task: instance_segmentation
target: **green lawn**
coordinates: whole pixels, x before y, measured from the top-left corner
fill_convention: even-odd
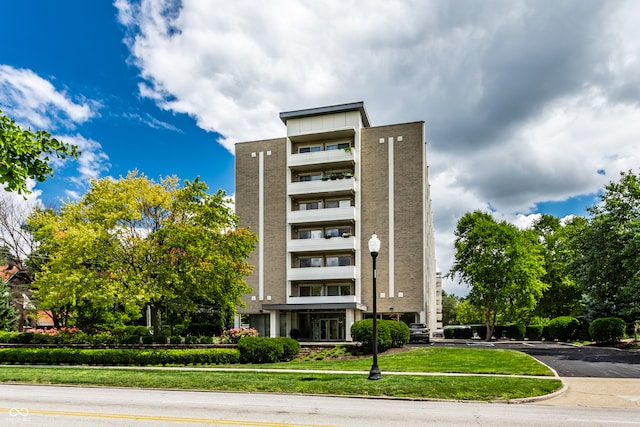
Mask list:
[[[227,372],[213,371],[209,372],[164,370],[85,368],[0,367],[0,382],[14,382],[34,384],[60,384],[203,390],[292,393],[398,397],[489,401],[494,400],[506,400],[547,394],[561,388],[560,380],[508,377],[482,377],[385,375],[378,381],[368,381],[367,375],[339,374],[251,372],[243,371]]]
[[[240,369],[232,371],[200,370],[164,370],[160,368],[146,369],[117,369],[82,367],[26,367],[0,366],[0,382],[117,386],[155,388],[320,394],[374,396],[490,401],[495,400],[506,400],[544,395],[558,390],[562,383],[556,378],[531,378],[496,376],[393,375],[388,372],[418,372],[483,374],[492,373],[498,374],[548,376],[552,374],[548,369],[523,353],[508,350],[435,348],[427,347],[391,354],[381,354],[378,363],[383,375],[382,380],[370,381],[365,373],[356,373],[347,371],[368,371],[371,366],[371,357],[343,360],[296,361],[285,363],[265,365],[240,365],[231,367],[238,368],[321,370],[339,370],[345,373],[277,372],[250,372]]]
[[[407,372],[464,373],[550,376],[554,375],[548,368],[524,353],[512,350],[477,348],[422,347],[398,353],[380,355],[378,365],[382,371]],[[371,366],[371,357],[337,360],[296,361],[285,363],[258,365],[249,365],[251,367],[302,369],[359,370],[368,370]]]

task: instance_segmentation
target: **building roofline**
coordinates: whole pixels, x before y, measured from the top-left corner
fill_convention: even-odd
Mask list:
[[[370,123],[363,101],[329,106],[283,112],[280,113],[280,118],[286,126],[287,120],[292,119],[329,114],[352,111],[358,111],[361,115],[364,127],[370,127]]]

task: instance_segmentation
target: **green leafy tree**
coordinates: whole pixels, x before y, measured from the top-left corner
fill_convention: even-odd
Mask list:
[[[544,262],[535,234],[530,230],[521,231],[514,226],[504,221],[498,223],[490,214],[478,211],[464,215],[459,221],[455,233],[456,239],[454,244],[456,251],[454,263],[449,275],[451,278],[457,276],[472,288],[466,299],[482,310],[487,332],[486,340],[491,338],[497,317],[513,319],[523,317],[533,310],[537,301],[547,287],[541,280],[544,274]]]
[[[568,244],[569,238],[576,228],[585,221],[584,218],[576,218],[565,226],[562,225],[560,219],[551,215],[543,214],[533,225],[533,230],[537,233],[544,259],[544,265],[545,273],[541,280],[549,285],[537,303],[533,315],[545,318],[553,318],[566,315],[574,316],[580,314],[582,307],[582,290],[580,285],[574,277],[570,267],[573,256],[573,252]]]
[[[17,319],[17,315],[15,310],[11,303],[12,299],[11,291],[8,285],[4,280],[0,280],[0,331],[10,331],[15,329]]]
[[[228,206],[224,192],[220,191],[213,195],[208,194],[206,185],[197,179],[180,186],[177,177],[168,177],[158,183],[131,172],[126,178],[95,180],[83,198],[76,203],[66,203],[59,212],[42,212],[31,218],[30,223],[48,259],[36,277],[37,297],[41,306],[64,314],[65,318],[80,317],[99,319],[109,313],[121,313],[122,319],[105,319],[112,321],[126,321],[148,304],[153,308],[154,334],[160,335],[163,310],[179,306],[184,313],[193,312],[201,304],[213,305],[222,313],[231,315],[241,303],[241,296],[250,291],[244,278],[253,269],[245,260],[254,248],[257,238],[247,230],[237,227],[238,219]],[[86,308],[95,314],[86,316]]]
[[[457,318],[459,302],[458,298],[453,294],[448,294],[442,289],[442,317],[443,325],[457,324]]]
[[[630,171],[621,173],[620,181],[608,183],[601,197],[601,203],[590,208],[591,219],[574,232],[571,240],[574,253],[572,266],[578,280],[587,296],[586,300],[589,317],[593,320],[598,317],[620,317],[632,319],[640,316],[640,253],[640,178]]]
[[[24,130],[0,111],[0,182],[6,190],[21,193],[29,193],[26,180],[30,178],[40,182],[43,181],[49,176],[53,174],[53,170],[50,165],[50,156],[61,158],[71,157],[76,158],[80,155],[75,146],[57,140],[44,130],[32,131],[30,129]]]
[[[457,323],[462,325],[477,324],[484,322],[484,314],[482,310],[468,300],[460,301],[457,307],[457,315],[456,319]]]

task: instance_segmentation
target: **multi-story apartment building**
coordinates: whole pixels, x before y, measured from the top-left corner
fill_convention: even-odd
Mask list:
[[[249,261],[256,269],[246,280],[254,291],[245,297],[246,307],[239,310],[244,323],[256,328],[265,336],[289,336],[294,329],[301,340],[350,341],[350,325],[355,321],[372,316],[372,300],[377,297],[377,311],[380,316],[411,322],[427,323],[432,331],[436,328],[438,312],[434,238],[429,190],[424,121],[371,127],[363,102],[280,113],[280,118],[286,126],[286,137],[238,143],[235,147],[236,170],[235,203],[241,226],[247,226],[259,236],[259,243]],[[377,260],[377,296],[372,293],[373,265],[367,242],[374,232],[382,245]]]

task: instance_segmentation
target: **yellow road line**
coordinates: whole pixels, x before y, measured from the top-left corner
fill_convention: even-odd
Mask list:
[[[335,427],[335,426],[312,424],[295,424],[268,422],[237,420],[229,420],[164,416],[150,416],[131,414],[113,414],[105,413],[83,412],[65,411],[28,409],[28,413],[25,413],[24,407],[20,409],[20,413],[16,412],[16,408],[0,408],[0,413],[9,413],[13,416],[27,417],[32,414],[77,417],[139,420],[150,421],[159,421],[181,423],[196,423],[218,425],[236,425],[254,427]]]

